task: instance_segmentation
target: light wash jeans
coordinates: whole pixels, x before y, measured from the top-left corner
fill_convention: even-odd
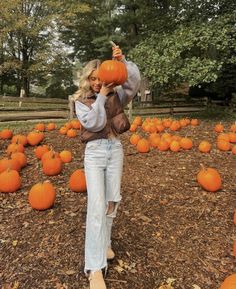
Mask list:
[[[123,166],[123,148],[119,139],[112,138],[114,139],[101,139],[88,142],[85,149],[85,155],[84,162],[88,196],[87,203],[86,233],[85,240],[85,274],[89,271],[96,271],[106,267],[107,265],[107,249],[111,244],[111,231],[113,220],[116,215],[118,205],[121,199],[120,191]],[[115,202],[115,210],[109,215],[107,215],[107,206],[109,201]]]

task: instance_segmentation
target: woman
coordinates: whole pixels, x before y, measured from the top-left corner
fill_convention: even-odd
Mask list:
[[[132,62],[126,61],[119,46],[114,46],[112,56],[126,65],[128,73],[128,79],[122,86],[116,87],[111,83],[106,85],[99,80],[98,71],[100,64],[100,60],[92,60],[84,67],[79,84],[79,89],[75,96],[75,104],[76,114],[82,125],[81,132],[81,140],[86,143],[84,163],[87,186],[87,192],[88,196],[87,205],[86,231],[85,242],[85,273],[88,275],[90,283],[90,289],[105,289],[106,287],[103,277],[102,270],[107,268],[107,260],[114,258],[115,254],[111,247],[111,232],[113,220],[115,218],[118,206],[121,199],[120,189],[123,165],[123,149],[120,141],[118,135],[129,129],[128,119],[123,112],[123,107],[133,99],[139,89],[140,79],[140,74],[136,65]]]

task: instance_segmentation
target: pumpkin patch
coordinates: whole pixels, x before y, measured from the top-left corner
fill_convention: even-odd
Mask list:
[[[202,288],[213,289],[234,284],[224,280],[234,272],[235,260],[234,228],[236,223],[235,216],[235,180],[234,171],[235,155],[233,151],[235,144],[235,133],[231,129],[232,123],[222,122],[224,129],[221,133],[214,130],[216,122],[212,122],[184,117],[177,119],[170,117],[138,117],[133,124],[135,131],[128,131],[120,136],[124,149],[124,173],[122,177],[122,200],[118,211],[119,217],[116,221],[114,246],[121,246],[119,263],[111,265],[111,280],[125,280],[128,275],[133,289],[137,285],[131,280],[136,280],[138,271],[142,282],[153,273],[147,284],[139,284],[141,288],[159,288],[168,282],[163,276],[175,277],[172,288]],[[12,138],[0,139],[0,208],[3,212],[1,243],[5,250],[0,252],[1,259],[7,259],[1,277],[5,285],[19,270],[15,263],[23,268],[36,268],[43,259],[44,254],[51,252],[56,272],[61,272],[56,260],[60,260],[60,264],[66,267],[69,278],[65,277],[63,287],[73,287],[73,273],[78,264],[82,266],[87,195],[83,163],[84,147],[80,140],[80,124],[76,121],[57,124],[54,129],[49,129],[46,122],[44,131],[35,130],[35,124],[28,130],[16,131],[12,130]],[[25,152],[12,150],[7,153],[7,148],[11,143],[22,144]],[[86,287],[87,280],[78,273],[79,286]],[[125,287],[130,288],[128,283],[116,282],[110,286]],[[62,286],[58,280],[50,279],[52,288]],[[227,142],[228,150],[219,149],[218,142]],[[68,130],[77,131],[73,138],[67,135]],[[201,163],[204,167],[204,171],[199,178],[199,183],[197,176],[202,169]],[[116,265],[124,270],[120,273],[116,270]],[[183,268],[183,264],[189,268],[189,274]],[[74,258],[67,259],[72,250]],[[19,275],[20,285],[25,281]],[[73,249],[75,237],[77,251]],[[39,267],[41,271],[46,274],[44,267]],[[211,172],[210,168],[216,170],[218,174]],[[38,285],[31,288],[41,288]],[[29,136],[30,132],[37,133]],[[11,288],[17,286],[12,283]]]

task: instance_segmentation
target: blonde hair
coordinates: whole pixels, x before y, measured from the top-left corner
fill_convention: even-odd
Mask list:
[[[88,62],[83,69],[79,80],[79,89],[74,93],[73,97],[72,97],[74,101],[81,99],[85,99],[93,94],[93,92],[91,89],[89,82],[89,77],[94,70],[98,69],[101,63],[101,61],[97,59],[95,59]]]

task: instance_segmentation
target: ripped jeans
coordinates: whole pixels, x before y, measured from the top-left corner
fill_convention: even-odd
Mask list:
[[[107,266],[107,249],[111,244],[111,232],[113,220],[115,218],[118,206],[121,199],[120,189],[123,167],[123,148],[119,139],[99,139],[88,142],[85,149],[85,155],[84,162],[88,196],[87,203],[86,231],[85,242],[85,274],[89,271],[97,271]]]

